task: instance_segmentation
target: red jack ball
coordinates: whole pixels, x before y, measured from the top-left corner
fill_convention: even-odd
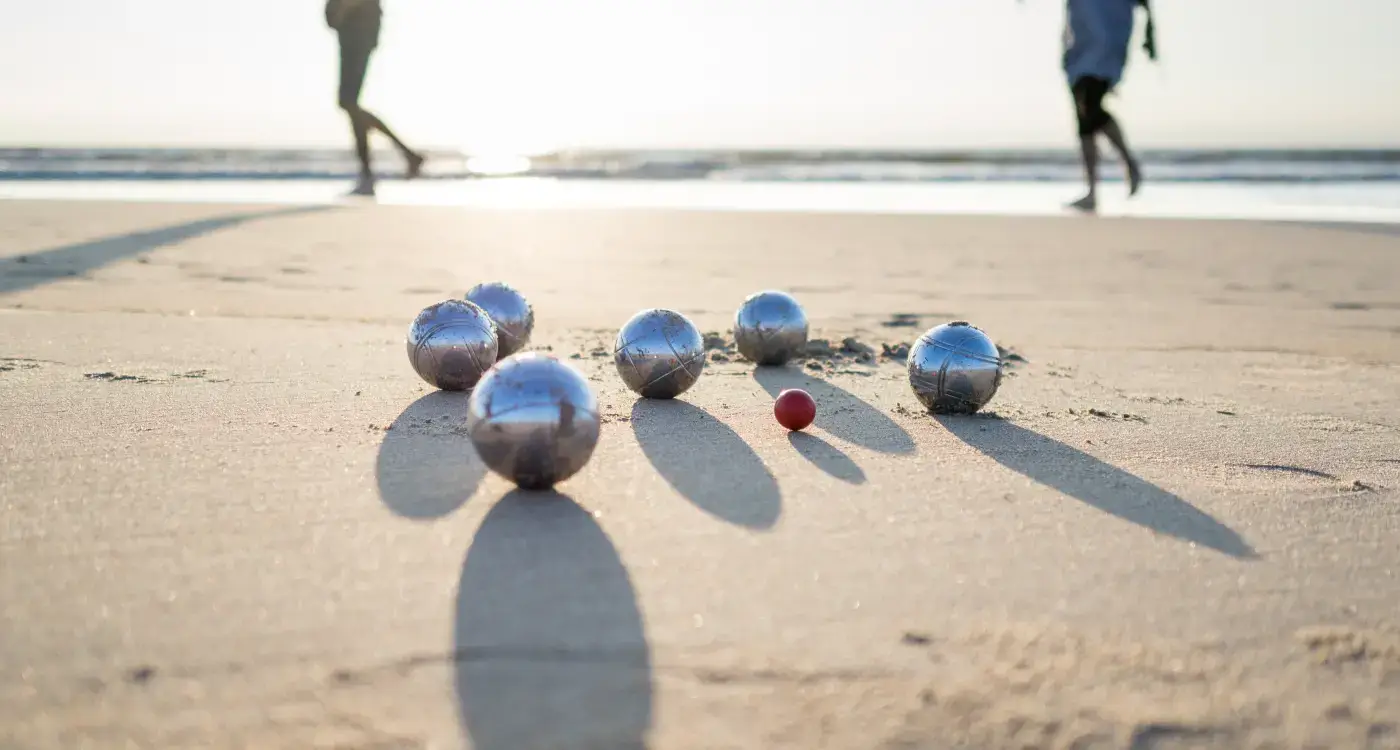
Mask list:
[[[816,416],[816,403],[812,396],[802,389],[785,389],[779,393],[774,404],[774,416],[783,427],[797,432],[812,424]]]

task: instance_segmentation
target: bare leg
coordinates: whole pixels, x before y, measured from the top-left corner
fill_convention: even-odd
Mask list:
[[[350,122],[354,138],[356,156],[360,167],[358,180],[350,195],[365,196],[373,196],[375,192],[374,184],[375,180],[371,160],[371,154],[369,146],[369,125],[359,107],[342,105],[346,112]]]
[[[1099,157],[1097,135],[1107,114],[1102,108],[1102,99],[1110,86],[1106,80],[1090,77],[1081,77],[1071,85],[1075,105],[1082,160],[1087,190],[1084,196],[1068,205],[1072,208],[1089,213],[1095,212],[1097,207],[1097,172]]]
[[[361,109],[360,112],[368,129],[371,128],[379,131],[389,138],[407,161],[407,177],[411,179],[419,176],[425,158],[416,152],[403,142],[384,122],[371,112]]]
[[[1095,134],[1080,135],[1081,152],[1087,187],[1087,195],[1068,205],[1072,208],[1087,212],[1094,212],[1096,207],[1097,170],[1099,155]]]
[[[350,120],[353,133],[356,155],[360,165],[360,179],[372,178],[373,174],[368,138],[369,134],[369,124],[363,116],[363,110],[350,109],[346,111]]]
[[[1141,182],[1141,172],[1139,163],[1129,148],[1119,125],[1112,116],[1108,115],[1107,121],[1101,130],[1117,151],[1124,162],[1127,172],[1127,178],[1130,197],[1138,192]]]
[[[341,55],[340,60],[339,105],[349,118],[354,138],[355,151],[360,167],[358,181],[350,194],[360,196],[374,196],[374,179],[369,142],[369,132],[372,124],[358,103],[361,89],[373,49],[373,40],[362,35],[340,32]]]
[[[368,35],[361,33],[349,34],[342,32],[340,36],[341,56],[339,103],[350,119],[355,139],[355,151],[360,164],[360,178],[354,193],[361,195],[372,195],[374,179],[369,142],[369,132],[378,130],[390,138],[407,162],[407,178],[419,176],[424,159],[403,142],[382,120],[359,104],[360,93],[374,48],[377,30]]]

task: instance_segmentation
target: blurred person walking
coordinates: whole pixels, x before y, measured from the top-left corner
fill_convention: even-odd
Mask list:
[[[377,130],[389,138],[402,154],[406,162],[406,179],[412,179],[420,175],[425,156],[408,147],[379,117],[362,107],[359,101],[370,59],[378,44],[382,18],[380,0],[328,0],[325,10],[326,23],[337,33],[340,48],[339,105],[347,114],[351,124],[360,173],[351,195],[371,196],[375,195],[375,176],[372,169],[369,136],[371,130]]]
[[[1141,165],[1130,149],[1120,124],[1104,107],[1103,100],[1120,82],[1127,62],[1137,6],[1141,6],[1147,13],[1145,49],[1150,59],[1156,60],[1155,32],[1148,0],[1067,0],[1063,66],[1074,101],[1087,193],[1068,206],[1086,212],[1094,212],[1097,207],[1097,170],[1099,158],[1097,135],[1103,134],[1118,153],[1125,166],[1129,195],[1135,195],[1140,188],[1142,177]]]

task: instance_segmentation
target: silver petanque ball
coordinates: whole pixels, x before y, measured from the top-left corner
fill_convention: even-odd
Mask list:
[[[576,474],[589,461],[600,436],[600,421],[597,399],[581,373],[551,356],[529,351],[503,359],[481,380],[469,398],[467,428],[476,451],[487,467],[525,489],[546,489]]]
[[[465,294],[465,299],[477,305],[486,311],[496,325],[499,345],[497,359],[503,359],[523,349],[528,342],[533,328],[534,316],[532,307],[521,293],[509,285],[502,282],[487,282],[475,286]]]
[[[781,291],[765,291],[748,296],[737,311],[734,330],[737,348],[744,357],[760,365],[781,365],[804,352],[808,336],[808,322],[803,307],[791,296]]]
[[[420,312],[411,325],[406,340],[408,357],[416,372],[428,383],[445,390],[469,390],[496,361],[498,343],[494,323],[480,307],[462,300],[447,300],[433,305]]]
[[[678,312],[656,308],[637,313],[619,331],[615,344],[614,361],[621,378],[630,389],[648,399],[670,399],[684,392],[696,382],[704,371],[705,353],[703,338],[694,324]]]
[[[1001,383],[1002,369],[999,353],[995,343],[982,331],[966,322],[958,321],[934,327],[922,335],[911,349],[908,358],[908,376],[915,395],[926,408],[935,413],[973,413],[990,401]]]

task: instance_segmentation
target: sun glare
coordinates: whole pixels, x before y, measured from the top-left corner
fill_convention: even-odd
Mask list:
[[[466,169],[473,174],[485,176],[502,176],[520,174],[528,172],[531,166],[531,160],[527,157],[519,154],[503,153],[486,153],[469,157],[466,162]]]

